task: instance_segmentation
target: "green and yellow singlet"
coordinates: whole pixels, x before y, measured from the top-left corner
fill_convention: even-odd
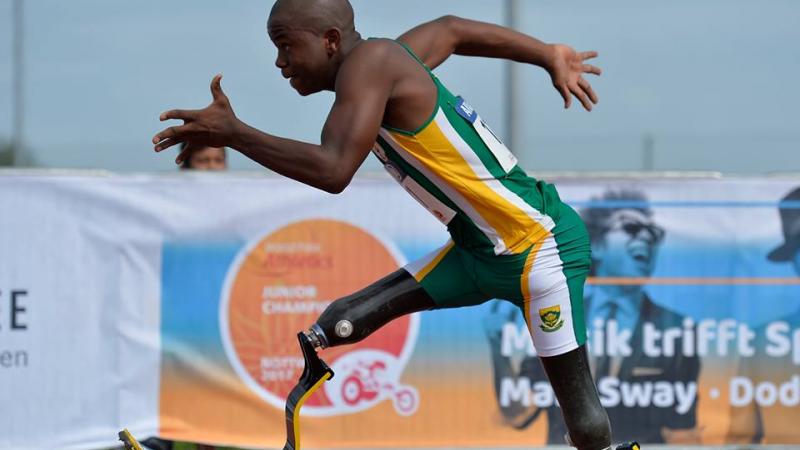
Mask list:
[[[415,198],[438,219],[447,226],[455,244],[461,248],[498,255],[519,254],[547,237],[558,219],[560,200],[554,186],[529,177],[517,164],[516,158],[485,124],[475,110],[460,97],[454,96],[406,45],[400,43],[429,73],[438,90],[436,109],[424,125],[413,131],[394,129],[383,124],[373,151],[390,174]]]

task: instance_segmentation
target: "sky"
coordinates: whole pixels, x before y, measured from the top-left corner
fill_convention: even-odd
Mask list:
[[[716,171],[735,174],[760,174],[800,170],[800,92],[796,83],[800,65],[800,3],[795,0],[624,0],[592,1],[522,0],[516,17],[518,29],[547,42],[564,42],[580,50],[599,50],[595,63],[605,71],[601,77],[590,79],[601,101],[591,114],[574,106],[566,112],[546,73],[538,67],[520,65],[519,110],[514,122],[519,128],[515,152],[530,171],[606,171],[657,170]],[[299,98],[274,66],[276,51],[266,35],[266,19],[272,2],[268,0],[140,0],[135,2],[116,0],[25,0],[25,44],[24,137],[33,162],[42,167],[106,169],[116,171],[172,171],[175,153],[154,155],[149,139],[164,126],[157,119],[162,111],[174,108],[201,108],[210,101],[208,84],[215,73],[224,74],[223,86],[239,118],[253,126],[276,135],[318,143],[320,131],[333,100],[331,93]],[[504,21],[504,2],[497,0],[402,0],[353,0],[357,26],[364,36],[396,37],[417,24],[448,14],[497,23]],[[502,137],[509,135],[505,104],[504,61],[454,56],[436,72],[449,89],[464,96]],[[9,139],[12,126],[12,0],[0,2],[0,68],[0,139]],[[253,170],[259,167],[237,153],[230,154],[233,169]],[[364,171],[381,170],[375,161],[367,162]],[[653,150],[649,158],[643,150],[648,139]]]

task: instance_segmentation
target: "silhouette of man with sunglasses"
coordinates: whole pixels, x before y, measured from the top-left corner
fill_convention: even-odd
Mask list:
[[[655,224],[645,196],[640,192],[628,190],[609,190],[582,211],[581,215],[588,228],[592,245],[592,267],[590,276],[605,280],[618,279],[620,284],[599,284],[587,286],[585,304],[587,326],[590,331],[589,351],[591,355],[592,371],[600,388],[601,398],[612,404],[605,404],[611,422],[613,440],[630,440],[635,437],[640,443],[699,443],[699,433],[696,427],[696,390],[689,409],[680,412],[675,406],[656,406],[652,400],[644,405],[625,405],[622,399],[604,395],[603,383],[611,390],[619,392],[624,383],[628,389],[652,389],[655,383],[666,382],[673,386],[680,382],[684,388],[697,381],[700,365],[697,356],[688,357],[681,355],[682,341],[676,341],[677,355],[650,357],[644,351],[642,337],[644,324],[650,324],[657,330],[683,327],[684,317],[653,302],[638,279],[650,277],[654,270],[658,249],[665,236],[664,229]],[[526,357],[520,362],[511,355],[502,355],[502,326],[516,319],[513,310],[506,309],[502,302],[496,302],[486,323],[494,369],[496,394],[502,417],[512,428],[525,429],[546,412],[548,419],[548,443],[559,444],[566,430],[557,405],[541,408],[532,404],[526,407],[519,402],[510,402],[502,396],[502,380],[510,378],[513,386],[522,377],[528,377],[531,386],[546,379],[537,357]],[[614,349],[606,348],[607,338],[592,343],[599,335],[591,331],[602,330],[606,337],[609,331],[618,336],[628,336],[630,355],[614,354]]]

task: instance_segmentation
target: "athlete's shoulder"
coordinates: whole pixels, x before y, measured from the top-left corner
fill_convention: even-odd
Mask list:
[[[385,43],[383,39],[370,39],[362,42],[352,49],[342,63],[337,76],[335,90],[338,94],[345,93],[359,93],[371,87],[377,87],[389,89],[397,80],[396,59],[392,54],[391,41]]]
[[[403,51],[402,45],[392,39],[378,38],[371,38],[365,40],[353,50],[348,60],[357,60],[368,59],[373,61],[373,64],[377,64],[393,56],[398,54],[398,50]]]
[[[343,63],[342,68],[343,73],[353,76],[364,76],[368,74],[373,77],[383,77],[388,76],[395,78],[398,73],[399,65],[403,63],[403,54],[405,51],[402,46],[398,43],[389,39],[377,39],[373,38],[365,40],[352,50]]]

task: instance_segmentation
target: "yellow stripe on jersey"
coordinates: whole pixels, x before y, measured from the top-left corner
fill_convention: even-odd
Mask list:
[[[548,230],[514,203],[507,195],[516,195],[509,191],[503,196],[489,185],[494,182],[502,187],[499,181],[490,175],[483,179],[476,173],[476,168],[472,166],[458,150],[455,143],[442,131],[442,127],[450,125],[440,123],[447,120],[445,115],[440,111],[435,120],[413,137],[394,132],[390,134],[401,147],[466,199],[480,215],[494,230],[502,241],[505,249],[497,253],[520,253],[542,239],[548,234]],[[465,142],[462,146],[472,151]]]
[[[430,272],[436,268],[436,267],[449,252],[453,249],[455,245],[453,242],[449,242],[445,247],[438,251],[438,253],[434,252],[435,256],[431,260],[425,264],[423,268],[417,272],[412,274],[417,282],[421,282]]]

